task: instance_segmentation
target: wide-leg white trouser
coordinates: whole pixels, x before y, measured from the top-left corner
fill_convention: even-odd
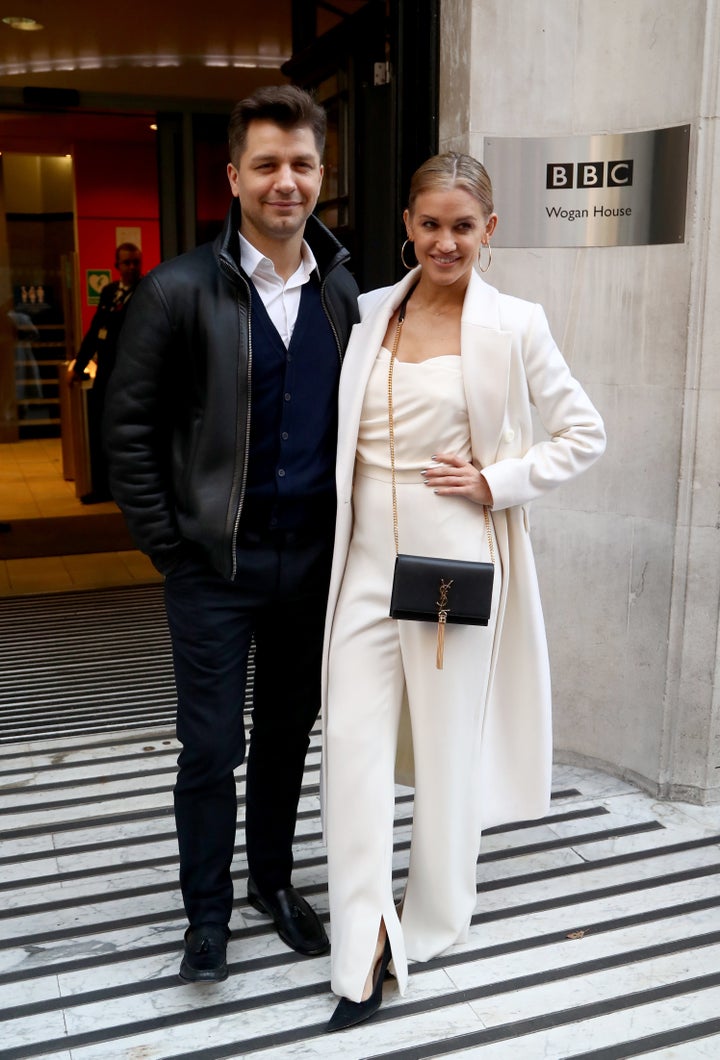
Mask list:
[[[500,583],[500,569],[496,558],[493,609],[489,627],[447,625],[443,670],[436,670],[436,625],[388,618],[394,555],[389,481],[357,474],[354,492],[354,533],[331,635],[325,765],[327,790],[326,814],[332,953],[332,989],[338,994],[358,1002],[372,962],[380,921],[384,920],[392,947],[394,970],[402,992],[407,980],[407,958],[425,961],[466,938],[476,899],[476,863],[481,839],[477,765]],[[413,475],[412,482],[398,481],[400,547],[403,552],[471,559],[490,558],[482,508],[464,499],[437,496]],[[416,787],[409,868],[400,922],[392,890],[394,771],[400,713],[405,690],[411,719]]]

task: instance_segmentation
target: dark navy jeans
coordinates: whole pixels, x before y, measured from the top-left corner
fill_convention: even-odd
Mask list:
[[[238,549],[238,580],[229,583],[200,557],[184,561],[165,580],[165,601],[172,642],[178,700],[177,733],[181,745],[174,799],[180,858],[180,883],[189,924],[229,923],[233,898],[231,870],[238,814],[234,773],[245,757],[244,703],[249,648],[255,638],[255,668],[251,734],[246,786],[246,844],[249,871],[262,894],[290,885],[294,830],[309,736],[319,710],[322,642],[333,538],[328,529],[308,539],[292,534],[246,535]]]

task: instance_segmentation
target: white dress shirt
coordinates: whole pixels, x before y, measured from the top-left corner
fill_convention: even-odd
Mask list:
[[[242,234],[238,232],[240,243],[240,265],[253,283],[273,324],[282,338],[284,344],[288,349],[299,310],[302,287],[310,278],[313,271],[318,267],[309,245],[303,240],[301,251],[302,255],[299,267],[286,282],[278,275],[271,260],[259,252]]]

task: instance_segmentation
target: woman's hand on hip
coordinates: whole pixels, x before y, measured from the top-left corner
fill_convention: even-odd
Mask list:
[[[454,455],[440,453],[432,457],[433,463],[422,472],[425,484],[440,495],[457,495],[462,496],[478,504],[492,506],[493,498],[487,482],[483,475],[473,464]]]

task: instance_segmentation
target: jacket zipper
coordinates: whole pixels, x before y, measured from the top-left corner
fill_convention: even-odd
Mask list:
[[[234,270],[229,268],[227,262],[221,258],[225,271],[231,275],[234,281],[240,280],[246,288],[248,300],[247,304],[248,310],[247,320],[248,334],[247,394],[245,442],[245,455],[242,465],[242,478],[231,540],[231,573],[230,580],[234,581],[237,574],[237,539],[246,489],[249,453],[251,406],[252,345],[251,304],[251,292],[248,284],[241,275]],[[236,475],[234,475],[231,490],[231,496],[234,491],[236,482]]]
[[[338,356],[341,366],[343,358],[342,349],[336,327],[326,301],[325,295],[327,280],[334,267],[332,265],[328,270],[325,277],[321,282],[320,295],[321,293],[321,302],[335,339],[338,352]]]
[[[251,380],[253,355],[252,346],[252,334],[251,315],[248,308],[248,353],[247,376],[247,407],[245,441],[245,455],[242,470],[242,481],[231,541],[232,557],[231,582],[235,580],[237,573],[237,539],[245,495],[249,457],[251,406]]]

